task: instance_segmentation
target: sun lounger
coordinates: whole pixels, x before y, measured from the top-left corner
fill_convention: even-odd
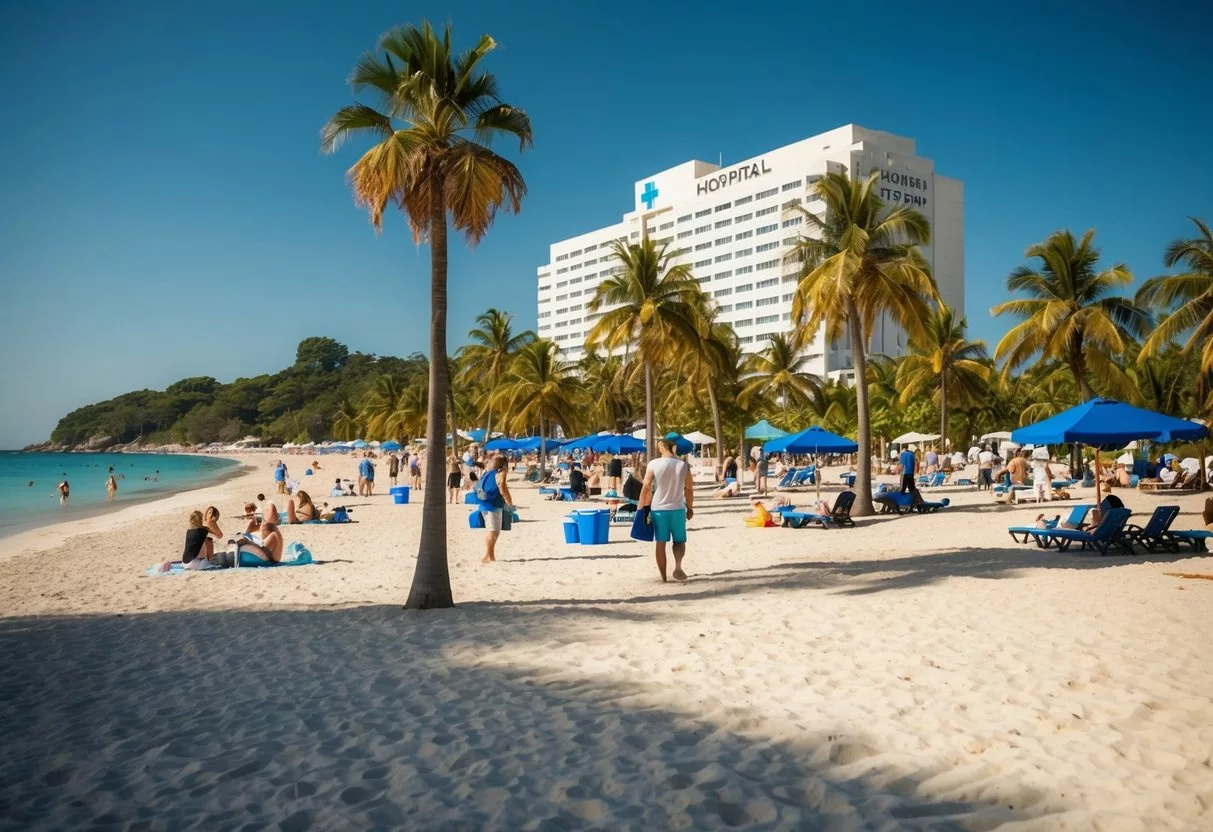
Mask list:
[[[1049,528],[1072,528],[1080,530],[1085,528],[1087,515],[1095,506],[1088,504],[1080,504],[1072,507],[1069,517],[1064,522]],[[1026,543],[1032,538],[1034,533],[1042,530],[1034,526],[1026,527],[1008,527],[1008,532],[1017,543]],[[1041,541],[1037,540],[1038,546]]]
[[[847,491],[839,494],[829,515],[824,515],[813,512],[781,511],[784,527],[803,528],[817,522],[822,528],[829,528],[831,523],[844,527],[851,527],[855,525],[851,515],[851,511],[855,498],[854,492]]]
[[[1179,548],[1179,542],[1173,538],[1170,532],[1170,527],[1180,512],[1179,506],[1170,506],[1157,506],[1152,514],[1150,519],[1144,527],[1134,525],[1130,525],[1125,528],[1124,534],[1131,540],[1132,544],[1139,545],[1152,552],[1161,547],[1175,553]]]
[[[792,481],[792,486],[799,486],[807,484],[813,484],[810,482],[813,475],[813,469],[810,467],[806,467],[798,472]]]
[[[797,476],[798,469],[794,468],[789,468],[776,485],[776,488],[783,489],[790,487],[796,474]]]
[[[854,487],[856,480],[856,474],[851,472],[844,472],[840,474],[840,478],[848,488]]]
[[[873,499],[882,505],[881,513],[893,513],[902,514],[914,512],[919,513],[933,513],[950,505],[950,500],[946,498],[939,501],[928,501],[922,500],[920,494],[916,500],[915,496],[907,493],[891,492],[885,492]]]
[[[1187,543],[1191,546],[1193,551],[1208,552],[1208,542],[1213,539],[1213,531],[1207,530],[1181,530],[1179,531],[1173,531],[1169,533],[1172,538],[1179,543]]]
[[[1065,529],[1033,530],[1029,532],[1043,549],[1056,545],[1059,551],[1067,552],[1073,543],[1080,543],[1083,550],[1094,549],[1105,555],[1114,547],[1126,554],[1133,554],[1131,539],[1124,534],[1125,527],[1132,512],[1125,508],[1116,508],[1105,511],[1099,525],[1090,531]]]

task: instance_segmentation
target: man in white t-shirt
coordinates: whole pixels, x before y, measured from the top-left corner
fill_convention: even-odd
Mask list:
[[[656,561],[663,582],[667,581],[666,543],[672,540],[675,565],[672,575],[676,581],[684,581],[687,577],[680,566],[685,555],[687,535],[686,523],[693,515],[693,483],[689,465],[675,456],[670,441],[658,439],[657,444],[661,457],[648,463],[639,503],[641,507],[649,507],[654,531]]]

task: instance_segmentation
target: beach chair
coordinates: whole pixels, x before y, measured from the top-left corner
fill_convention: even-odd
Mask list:
[[[1207,530],[1181,530],[1169,532],[1170,537],[1178,543],[1186,543],[1190,545],[1195,552],[1208,552],[1208,541],[1213,539],[1213,531]]]
[[[1082,531],[1086,526],[1086,517],[1095,506],[1088,504],[1080,504],[1073,507],[1067,520],[1049,528],[1074,528]],[[1043,531],[1034,526],[1029,527],[1009,527],[1008,531],[1016,542],[1026,544],[1032,537],[1031,532]]]
[[[782,511],[782,525],[786,527],[801,528],[817,523],[823,528],[829,528],[830,524],[836,524],[843,527],[854,527],[854,522],[851,516],[851,512],[855,499],[854,492],[846,491],[839,494],[829,515],[824,515],[813,512]]]
[[[852,472],[844,472],[840,474],[840,478],[847,487],[850,488],[854,487],[856,480],[856,474]]]
[[[936,488],[944,485],[947,477],[947,474],[941,471],[938,471],[928,476],[925,485],[929,488]]]
[[[813,473],[813,469],[811,467],[807,467],[800,470],[792,480],[792,486],[801,486],[807,484]]]
[[[1104,512],[1100,523],[1092,530],[1049,529],[1045,530],[1033,530],[1031,534],[1042,548],[1049,548],[1055,544],[1060,552],[1068,551],[1073,543],[1080,543],[1083,550],[1094,549],[1106,556],[1113,547],[1126,554],[1133,554],[1132,542],[1123,532],[1132,512],[1125,508],[1114,508]]]
[[[776,485],[776,489],[785,489],[791,486],[792,481],[797,474],[798,470],[797,468],[789,468]]]
[[[1148,551],[1153,552],[1157,549],[1163,548],[1176,553],[1179,549],[1179,542],[1171,536],[1170,527],[1178,515],[1180,510],[1179,506],[1157,506],[1145,526],[1127,525],[1123,533],[1133,544],[1142,546]]]

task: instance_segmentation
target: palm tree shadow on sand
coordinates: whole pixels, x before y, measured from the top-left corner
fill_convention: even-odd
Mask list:
[[[6,819],[23,828],[56,828],[138,821],[179,829],[202,821],[223,826],[280,824],[287,831],[340,826],[478,828],[617,828],[824,827],[849,819],[864,827],[911,825],[936,829],[987,827],[1024,817],[1018,801],[936,802],[919,796],[921,782],[948,769],[943,761],[905,769],[882,763],[879,739],[852,736],[805,715],[806,730],[792,741],[723,726],[746,721],[747,711],[724,702],[714,712],[730,719],[709,720],[694,703],[681,712],[652,704],[655,691],[545,663],[545,645],[574,643],[588,633],[653,619],[636,609],[565,608],[533,610],[469,604],[456,610],[418,614],[392,607],[254,612],[196,612],[10,619],[0,624],[0,716],[8,751],[0,765],[0,798]],[[528,644],[533,663],[493,661],[498,649]],[[1021,803],[1033,805],[1043,797],[1032,790]]]

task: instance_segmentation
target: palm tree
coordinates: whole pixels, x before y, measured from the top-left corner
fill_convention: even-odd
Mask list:
[[[581,390],[581,381],[574,375],[572,366],[561,359],[559,346],[550,340],[538,339],[523,346],[510,364],[497,395],[497,404],[505,414],[505,423],[512,431],[521,432],[538,422],[540,439],[540,471],[544,473],[547,433],[553,423],[560,423],[567,431],[579,423],[578,406]]]
[[[1130,299],[1111,293],[1133,281],[1127,266],[1119,264],[1098,272],[1099,250],[1092,245],[1094,232],[1092,228],[1077,241],[1069,230],[1055,232],[1042,242],[1029,247],[1025,256],[1041,259],[1040,270],[1019,265],[1006,280],[1009,292],[1025,292],[1031,297],[1006,301],[991,308],[991,315],[1009,314],[1022,319],[1003,336],[995,350],[995,360],[1003,364],[1003,379],[1035,357],[1037,361],[1065,361],[1083,402],[1095,396],[1090,378],[1099,376],[1110,391],[1125,395],[1132,387],[1113,357],[1121,355],[1134,338],[1141,338],[1150,326],[1150,315]]]
[[[426,483],[418,559],[406,607],[423,609],[453,606],[446,556],[446,515],[443,488],[445,408],[449,383],[446,347],[447,289],[447,218],[472,246],[484,236],[500,208],[517,213],[527,187],[517,167],[488,148],[493,137],[515,137],[523,151],[532,145],[532,128],[526,113],[500,101],[495,77],[479,67],[496,42],[484,34],[473,48],[457,55],[452,52],[449,25],[440,35],[427,23],[394,28],[381,36],[376,54],[367,53],[359,60],[349,80],[355,94],[366,90],[380,100],[378,109],[357,102],[336,112],[321,131],[322,151],[334,152],[348,139],[367,133],[377,142],[348,170],[356,204],[367,208],[376,231],[380,230],[384,211],[390,201],[404,212],[416,243],[429,240],[431,252],[431,309]]]
[[[379,377],[364,398],[361,413],[361,419],[366,429],[369,439],[387,439],[400,438],[400,434],[394,431],[395,424],[399,421],[394,416],[401,408],[404,387],[396,377],[386,374]]]
[[[707,303],[705,298],[699,312],[699,338],[697,346],[692,355],[694,361],[693,390],[701,386],[707,390],[712,417],[715,442],[716,470],[722,472],[725,447],[719,391],[724,390],[730,398],[737,399],[732,394],[738,380],[738,372],[742,361],[739,340],[731,324],[716,320],[720,309],[713,303]]]
[[[668,243],[656,244],[647,236],[637,245],[614,241],[610,244],[614,258],[623,270],[602,280],[586,307],[591,314],[609,308],[593,326],[585,339],[588,350],[603,344],[609,351],[634,348],[644,372],[647,456],[655,458],[656,426],[654,400],[654,374],[656,365],[672,355],[675,349],[694,345],[698,338],[697,310],[702,306],[702,294],[687,265],[670,262],[680,253],[668,249]]]
[[[773,401],[783,409],[785,427],[791,427],[786,417],[790,408],[811,405],[819,412],[824,412],[826,407],[821,379],[807,370],[809,359],[797,348],[793,337],[783,334],[774,334],[764,349],[747,357],[739,403],[744,407],[749,407],[755,398]]]
[[[628,394],[627,372],[622,359],[617,356],[604,357],[588,352],[579,363],[578,371],[588,398],[588,424],[593,429],[606,429],[616,432],[626,425],[631,423],[635,412],[632,401]]]
[[[1213,371],[1213,235],[1205,221],[1191,217],[1199,232],[1196,237],[1171,241],[1166,250],[1163,263],[1169,268],[1182,264],[1184,271],[1178,274],[1155,277],[1146,281],[1136,295],[1136,303],[1169,311],[1143,345],[1138,360],[1143,363],[1161,352],[1166,346],[1186,333],[1187,341],[1183,348],[1184,355],[1199,349],[1201,369],[1206,372]]]
[[[940,303],[927,319],[920,335],[910,340],[911,352],[899,360],[897,378],[901,404],[907,404],[928,389],[935,388],[933,397],[940,410],[940,449],[947,450],[949,403],[961,404],[981,397],[991,374],[984,342],[966,340],[966,320],[956,318],[952,309]]]
[[[460,352],[465,376],[473,376],[481,382],[486,394],[483,398],[486,427],[486,440],[492,438],[493,417],[492,400],[509,363],[518,350],[535,339],[535,334],[528,329],[515,334],[512,327],[513,315],[491,307],[475,319],[477,326],[468,332],[468,337],[474,342],[463,347]]]
[[[1026,425],[1052,417],[1075,405],[1079,396],[1077,386],[1067,365],[1059,363],[1049,370],[1049,365],[1042,365],[1042,372],[1035,373],[1030,376],[1020,376],[1021,383],[1027,387],[1027,394],[1024,408],[1020,415],[1020,425]]]
[[[351,441],[358,438],[361,427],[361,418],[358,409],[350,399],[346,398],[339,403],[334,415],[332,426],[332,434],[334,439],[342,441]]]
[[[866,385],[867,343],[879,317],[885,313],[912,335],[916,335],[927,312],[927,300],[937,297],[936,286],[919,248],[930,241],[930,225],[922,214],[904,205],[887,208],[877,194],[879,175],[876,171],[860,182],[840,173],[828,173],[814,184],[814,192],[827,206],[822,218],[800,207],[811,236],[801,237],[786,258],[801,265],[801,278],[793,299],[792,315],[796,328],[798,346],[810,343],[824,327],[824,337],[833,343],[848,335],[855,376],[859,458],[856,486],[856,516],[875,513],[871,497],[871,462],[872,450],[869,399]]]

